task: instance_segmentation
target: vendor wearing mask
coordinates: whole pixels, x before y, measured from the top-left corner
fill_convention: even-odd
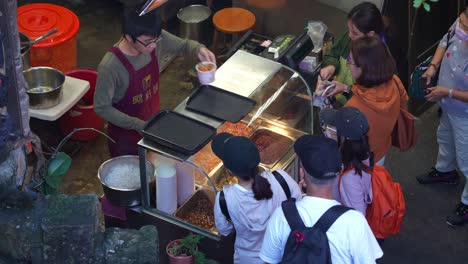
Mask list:
[[[215,62],[215,57],[213,53],[199,43],[194,41],[181,39],[161,29],[160,19],[154,11],[142,16],[138,14],[138,8],[124,10],[122,26],[123,37],[105,54],[98,67],[98,76],[94,98],[94,108],[97,114],[108,122],[108,133],[117,143],[109,142],[109,150],[112,157],[137,154],[137,143],[141,138],[140,133],[148,119],[160,110],[159,80],[160,76],[159,64],[158,60],[162,54],[173,53],[179,55],[197,56],[202,61]]]

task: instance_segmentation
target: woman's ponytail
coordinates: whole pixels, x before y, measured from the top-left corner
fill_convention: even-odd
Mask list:
[[[267,179],[263,177],[258,173],[257,172],[253,179],[252,188],[252,189],[254,193],[254,198],[257,200],[263,200],[263,199],[267,200],[273,197],[273,193],[271,189],[271,186]]]

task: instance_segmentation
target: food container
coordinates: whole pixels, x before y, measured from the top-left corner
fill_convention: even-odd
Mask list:
[[[58,32],[44,40],[33,45],[30,50],[31,54],[30,58],[31,66],[47,66],[52,67],[64,72],[70,71],[75,69],[77,65],[77,42],[76,37],[80,25],[78,17],[71,11],[63,6],[41,3],[27,4],[19,7],[17,12],[18,30],[22,32],[32,39],[35,39],[54,28],[58,29]]]
[[[198,76],[199,82],[202,84],[209,84],[213,82],[214,82],[215,78],[216,66],[217,65],[211,62],[200,62],[195,66]]]
[[[25,79],[27,83],[28,87],[26,91],[29,97],[30,108],[35,109],[44,109],[52,107],[60,103],[62,97],[63,91],[62,87],[65,80],[65,75],[60,71],[56,69],[49,67],[33,67],[28,70],[23,72]]]
[[[209,46],[211,39],[213,29],[211,19],[210,21],[211,11],[207,6],[199,5],[191,5],[178,10],[177,17],[180,22],[180,37],[186,39],[192,39]],[[175,1],[169,1],[172,2],[177,2]]]
[[[212,180],[216,187],[218,191],[222,190],[224,185],[230,185],[234,183],[238,183],[238,181],[236,177],[229,173],[227,169],[223,166],[221,166],[211,177]]]
[[[99,167],[97,176],[101,182],[106,198],[112,203],[119,206],[133,206],[141,204],[141,184],[140,179],[139,156],[126,155],[128,156],[119,156],[106,161]],[[146,163],[146,177],[150,183],[154,181],[154,168],[148,160]]]
[[[261,164],[265,165],[266,167],[271,168],[287,153],[289,149],[292,145],[294,141],[290,138],[284,135],[265,128],[261,128],[253,132],[250,138],[255,144],[260,152],[260,156]]]
[[[189,223],[199,227],[200,228],[214,232],[217,232],[215,228],[214,215],[213,210],[215,198],[215,194],[213,190],[201,188],[185,203],[176,211],[176,217],[180,218]]]

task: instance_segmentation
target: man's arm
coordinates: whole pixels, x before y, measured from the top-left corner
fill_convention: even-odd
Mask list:
[[[94,109],[96,113],[106,121],[122,128],[135,130],[139,132],[144,128],[145,121],[125,114],[113,107],[113,102],[117,89],[127,89],[127,87],[122,87],[122,82],[120,78],[121,77],[115,69],[115,67],[110,67],[103,65],[99,65],[98,70],[98,78],[96,84],[96,89],[94,95]],[[105,56],[111,56],[113,55],[107,54]],[[108,57],[104,59],[110,59]]]

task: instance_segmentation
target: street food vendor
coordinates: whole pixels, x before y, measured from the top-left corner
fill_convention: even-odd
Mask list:
[[[117,143],[108,142],[111,157],[137,154],[137,143],[141,138],[140,132],[148,119],[160,110],[160,96],[159,92],[160,80],[159,60],[163,54],[172,53],[177,55],[198,56],[199,60],[215,62],[215,55],[200,43],[179,38],[161,29],[161,22],[155,11],[139,16],[137,8],[124,10],[122,25],[122,38],[105,54],[98,67],[98,76],[94,98],[94,108],[97,114],[108,122],[108,133]]]

